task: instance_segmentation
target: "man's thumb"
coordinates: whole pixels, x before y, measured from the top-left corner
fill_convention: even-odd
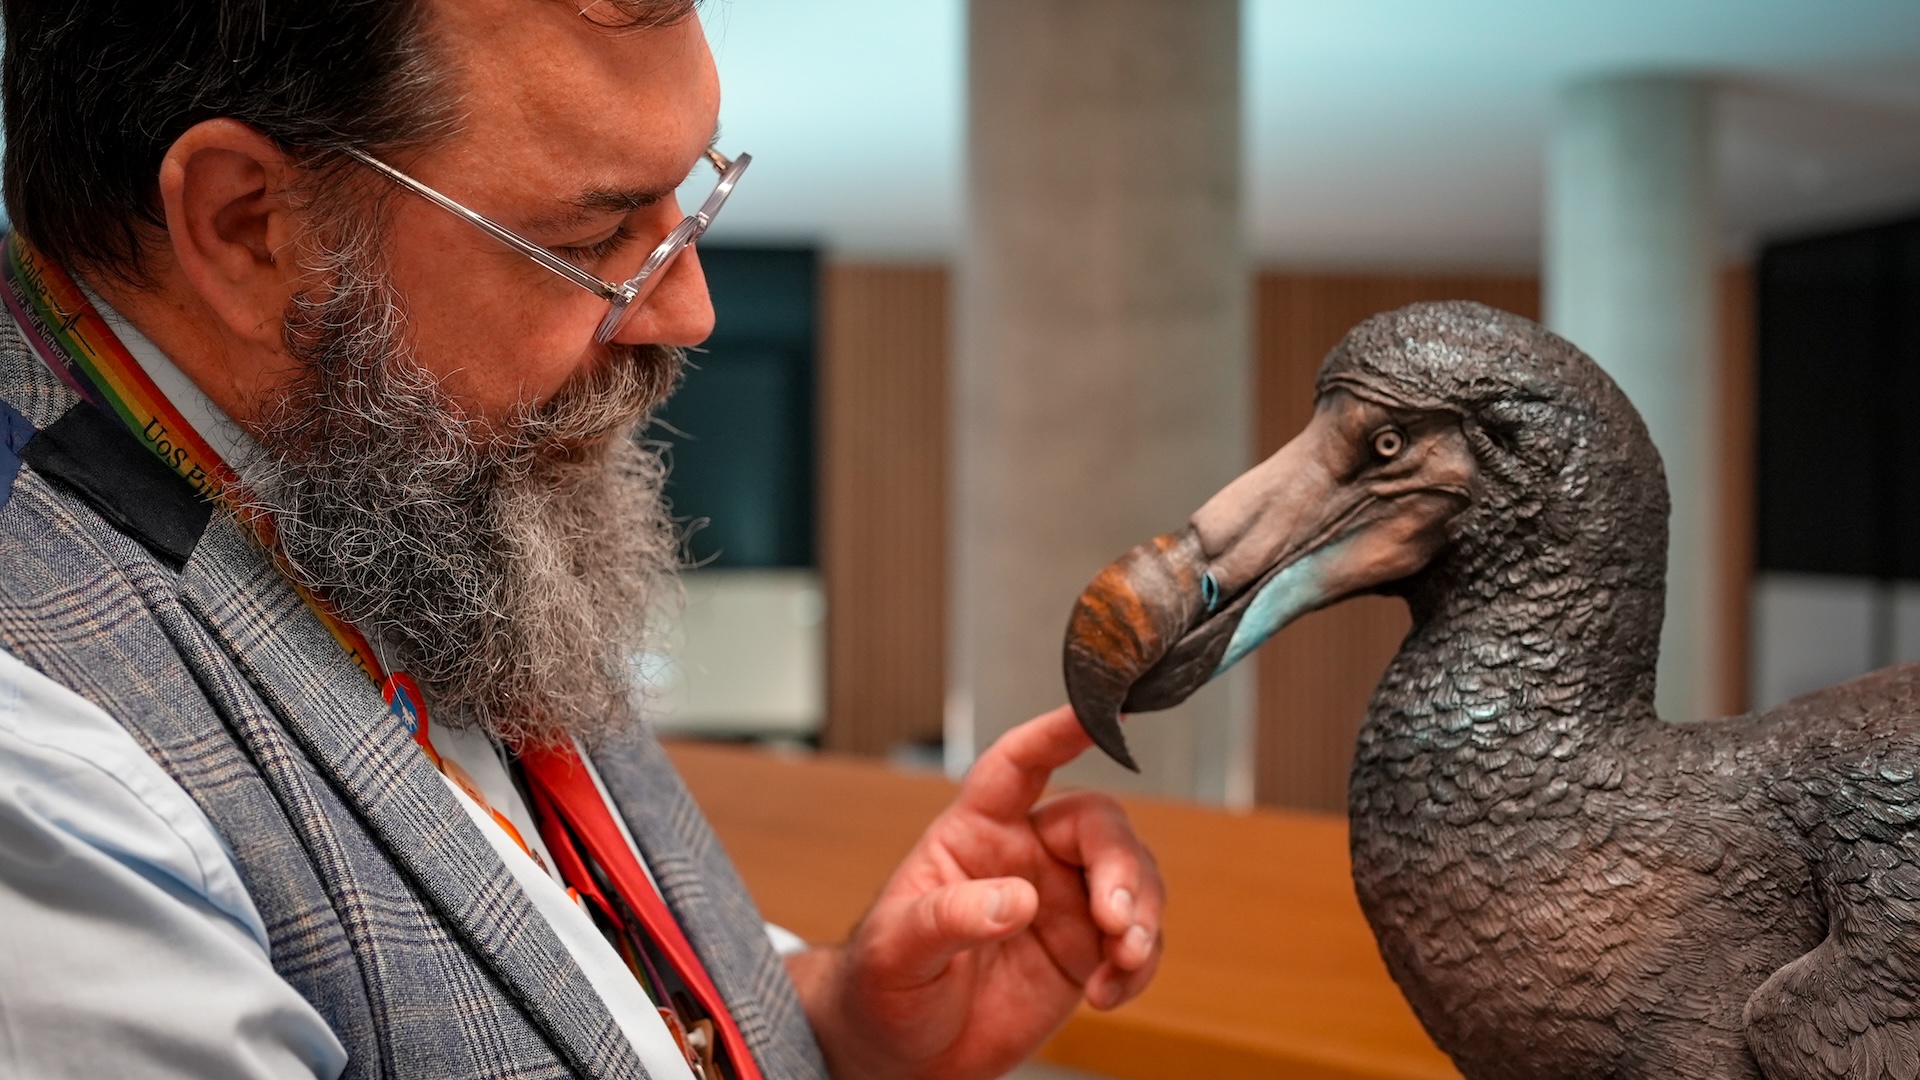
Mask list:
[[[954,957],[969,949],[1005,939],[1025,929],[1037,913],[1039,895],[1031,883],[1020,877],[1002,877],[967,881],[943,886],[914,899],[901,911],[896,925],[874,942],[875,961],[892,970],[894,977],[909,983],[929,980],[940,974]]]

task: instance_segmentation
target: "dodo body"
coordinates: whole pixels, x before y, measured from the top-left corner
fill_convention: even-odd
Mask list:
[[[1900,668],[1799,700],[1765,715],[1693,724],[1593,721],[1576,700],[1558,708],[1490,673],[1571,661],[1550,642],[1461,664],[1390,667],[1362,732],[1350,793],[1355,886],[1390,970],[1429,1031],[1469,1077],[1912,1077],[1920,1074],[1920,1046],[1911,1023],[1920,986],[1920,866],[1914,833],[1920,802],[1912,764],[1920,759],[1920,668]]]
[[[1663,723],[1652,706],[1665,573],[1667,497],[1659,460],[1637,415],[1612,381],[1578,350],[1529,321],[1473,304],[1437,304],[1381,315],[1353,330],[1323,365],[1315,420],[1289,446],[1208,501],[1184,531],[1141,546],[1099,576],[1076,607],[1065,650],[1069,690],[1084,725],[1107,750],[1126,760],[1118,712],[1177,702],[1299,614],[1360,592],[1393,592],[1411,605],[1414,626],[1376,689],[1359,740],[1349,789],[1354,882],[1389,969],[1436,1041],[1470,1077],[1920,1077],[1920,666],[1891,669],[1757,715],[1694,723]]]

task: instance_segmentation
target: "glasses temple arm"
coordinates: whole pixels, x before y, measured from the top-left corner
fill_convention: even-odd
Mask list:
[[[427,185],[357,149],[344,147],[345,153],[438,206],[467,220],[497,240],[532,259],[550,271],[612,302],[623,299],[625,294],[622,288],[586,271],[478,213],[464,206]]]

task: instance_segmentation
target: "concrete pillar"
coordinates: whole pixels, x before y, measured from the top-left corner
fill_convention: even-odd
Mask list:
[[[1063,701],[1061,637],[1075,596],[1097,570],[1136,542],[1182,526],[1193,509],[1251,462],[1250,294],[1241,217],[1239,0],[971,0],[969,11],[968,228],[958,267],[953,415],[954,498],[949,766],[959,769],[1004,729]],[[1250,693],[1233,681],[1207,689],[1179,710],[1134,718],[1127,730],[1147,774],[1137,779],[1092,754],[1074,767],[1074,781],[1239,801],[1250,797]]]
[[[1691,77],[1635,76],[1582,81],[1563,91],[1550,155],[1546,229],[1545,302],[1548,325],[1592,355],[1616,379],[1646,421],[1664,462],[1672,498],[1666,612],[1659,669],[1658,706],[1668,720],[1693,720],[1709,716],[1718,682],[1716,666],[1720,446],[1716,437],[1717,245],[1709,82]]]

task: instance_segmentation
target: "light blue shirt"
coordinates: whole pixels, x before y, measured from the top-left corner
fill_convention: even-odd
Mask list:
[[[266,930],[225,846],[204,813],[117,722],[77,695],[0,651],[0,1075],[36,1078],[176,1077],[203,1080],[339,1077],[347,1052],[322,1017],[271,968]]]

